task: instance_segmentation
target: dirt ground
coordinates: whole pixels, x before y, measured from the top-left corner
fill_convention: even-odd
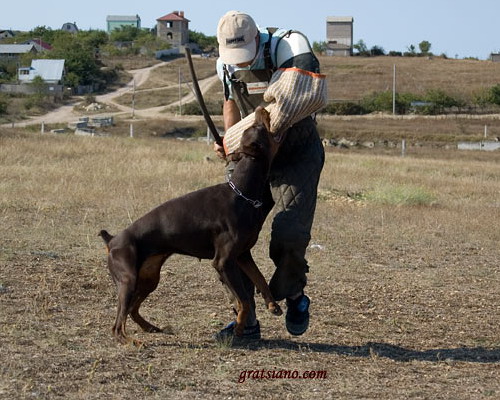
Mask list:
[[[127,332],[144,343],[139,347],[117,345],[110,333],[116,310],[116,294],[105,264],[105,252],[97,232],[104,227],[114,234],[161,201],[222,180],[223,165],[205,157],[212,154],[205,144],[167,141],[163,139],[83,138],[0,131],[0,340],[1,346],[0,399],[132,399],[145,398],[228,399],[251,398],[280,399],[338,398],[361,399],[491,399],[500,397],[500,221],[500,153],[409,153],[407,157],[329,150],[321,182],[317,214],[308,255],[310,270],[307,291],[312,300],[310,329],[302,337],[291,337],[285,330],[283,317],[270,316],[258,300],[258,313],[264,340],[238,348],[214,343],[210,337],[232,318],[226,296],[209,262],[174,255],[165,265],[159,287],[144,304],[144,316],[171,332],[156,334],[143,333],[130,321]],[[267,279],[274,269],[267,255],[270,224],[268,220],[253,254]],[[381,200],[373,195],[393,191],[380,183],[411,189],[420,196],[417,206],[406,198]]]

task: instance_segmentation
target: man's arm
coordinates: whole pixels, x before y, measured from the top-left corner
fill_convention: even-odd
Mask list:
[[[241,120],[241,115],[239,109],[234,100],[230,99],[228,100],[224,100],[223,107],[223,112],[224,130],[226,131]],[[226,155],[223,147],[218,145],[217,143],[214,143],[214,150],[218,156],[218,157],[223,159]]]
[[[223,107],[223,111],[224,129],[227,130],[241,120],[240,111],[234,100],[230,99],[228,100],[224,100]]]

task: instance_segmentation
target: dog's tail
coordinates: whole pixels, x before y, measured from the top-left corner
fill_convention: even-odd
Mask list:
[[[113,238],[114,237],[105,230],[101,230],[98,236],[101,236],[105,243],[108,250],[109,252],[109,243]]]

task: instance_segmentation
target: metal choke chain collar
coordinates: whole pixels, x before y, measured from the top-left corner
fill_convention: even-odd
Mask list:
[[[233,191],[240,197],[251,204],[254,208],[258,208],[262,206],[262,202],[258,200],[254,200],[250,199],[243,195],[241,191],[235,186],[234,182],[231,181],[229,177],[227,177],[227,182]]]

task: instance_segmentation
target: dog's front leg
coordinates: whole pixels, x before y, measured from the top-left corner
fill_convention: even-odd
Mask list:
[[[240,270],[236,261],[231,259],[223,260],[217,260],[217,257],[214,261],[214,266],[217,270],[223,282],[229,290],[236,300],[238,308],[237,312],[236,323],[234,330],[236,336],[243,336],[246,321],[251,308],[250,299],[244,288]]]

